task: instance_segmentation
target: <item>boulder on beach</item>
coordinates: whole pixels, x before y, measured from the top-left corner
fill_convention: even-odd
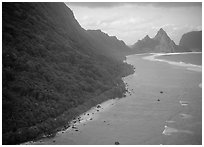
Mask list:
[[[120,144],[117,140],[115,143],[115,145],[119,145]]]
[[[72,128],[77,128],[74,126],[72,126]]]

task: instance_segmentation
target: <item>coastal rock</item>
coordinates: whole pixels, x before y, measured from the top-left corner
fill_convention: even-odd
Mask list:
[[[101,108],[101,106],[99,105],[97,105],[97,108]]]

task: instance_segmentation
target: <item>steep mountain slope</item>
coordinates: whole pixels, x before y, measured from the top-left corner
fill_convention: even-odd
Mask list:
[[[183,35],[179,43],[179,46],[181,46],[185,48],[190,50],[191,51],[200,51],[201,53],[202,49],[202,31],[191,31],[193,32],[189,32]]]
[[[133,45],[132,49],[137,53],[155,52],[175,52],[176,48],[177,50],[177,45],[175,44],[173,40],[171,40],[165,31],[161,28],[157,33],[155,37],[151,39],[151,38],[148,37],[150,36],[147,36],[143,39],[138,41],[138,42]]]
[[[156,46],[155,51],[158,52],[175,52],[176,45],[173,40],[170,39],[170,38],[165,31],[161,28],[153,39],[157,41],[159,41],[159,45]]]
[[[94,40],[94,43],[99,47],[100,47],[99,51],[101,51],[102,50],[104,55],[107,55],[111,57],[115,57],[117,59],[124,59],[125,55],[131,54],[131,49],[127,46],[126,45],[123,41],[119,40],[114,36],[109,36],[109,35],[105,33],[100,30],[87,30],[87,32],[92,40]]]
[[[55,129],[66,124],[67,122],[78,114],[85,111],[94,105],[110,98],[122,96],[125,90],[125,86],[120,78],[132,72],[132,68],[126,64],[121,62],[124,57],[122,52],[116,56],[112,55],[112,45],[106,45],[105,53],[95,40],[91,38],[88,32],[82,28],[76,20],[71,10],[63,3],[4,3],[2,5],[2,59],[3,63],[2,67],[2,130],[3,144],[15,144],[33,139],[42,134],[49,135],[55,132]],[[125,48],[122,44],[115,45],[120,49]],[[110,37],[106,37],[107,41],[108,42]]]

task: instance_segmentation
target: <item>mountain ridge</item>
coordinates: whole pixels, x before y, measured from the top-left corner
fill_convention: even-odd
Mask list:
[[[176,45],[174,42],[162,28],[161,27],[157,33],[154,38],[150,38],[147,34],[142,40],[139,40],[133,45],[131,47],[133,51],[133,52],[138,53],[151,53],[164,52],[168,53],[181,52],[187,52],[191,51],[190,49],[181,45]]]

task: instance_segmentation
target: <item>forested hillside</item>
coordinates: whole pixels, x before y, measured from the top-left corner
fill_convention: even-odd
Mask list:
[[[87,110],[98,103],[111,98],[122,97],[126,87],[120,78],[133,72],[132,67],[122,62],[124,56],[130,52],[125,50],[120,54],[121,49],[125,49],[124,46],[116,46],[119,50],[116,57],[112,52],[113,47],[106,46],[105,53],[102,47],[90,36],[88,32],[82,28],[76,20],[71,10],[64,3],[3,3],[2,4],[2,98],[2,138],[3,144],[17,144],[26,141],[31,140],[44,134],[51,134],[55,132],[57,128],[64,125],[75,116]]]
[[[103,51],[102,54],[108,56],[117,60],[123,60],[125,59],[125,55],[131,54],[132,50],[121,40],[118,40],[116,36],[109,36],[109,35],[105,33],[100,30],[87,30],[88,35],[90,39],[94,41],[94,43],[96,46],[96,48],[99,47],[99,52]]]

